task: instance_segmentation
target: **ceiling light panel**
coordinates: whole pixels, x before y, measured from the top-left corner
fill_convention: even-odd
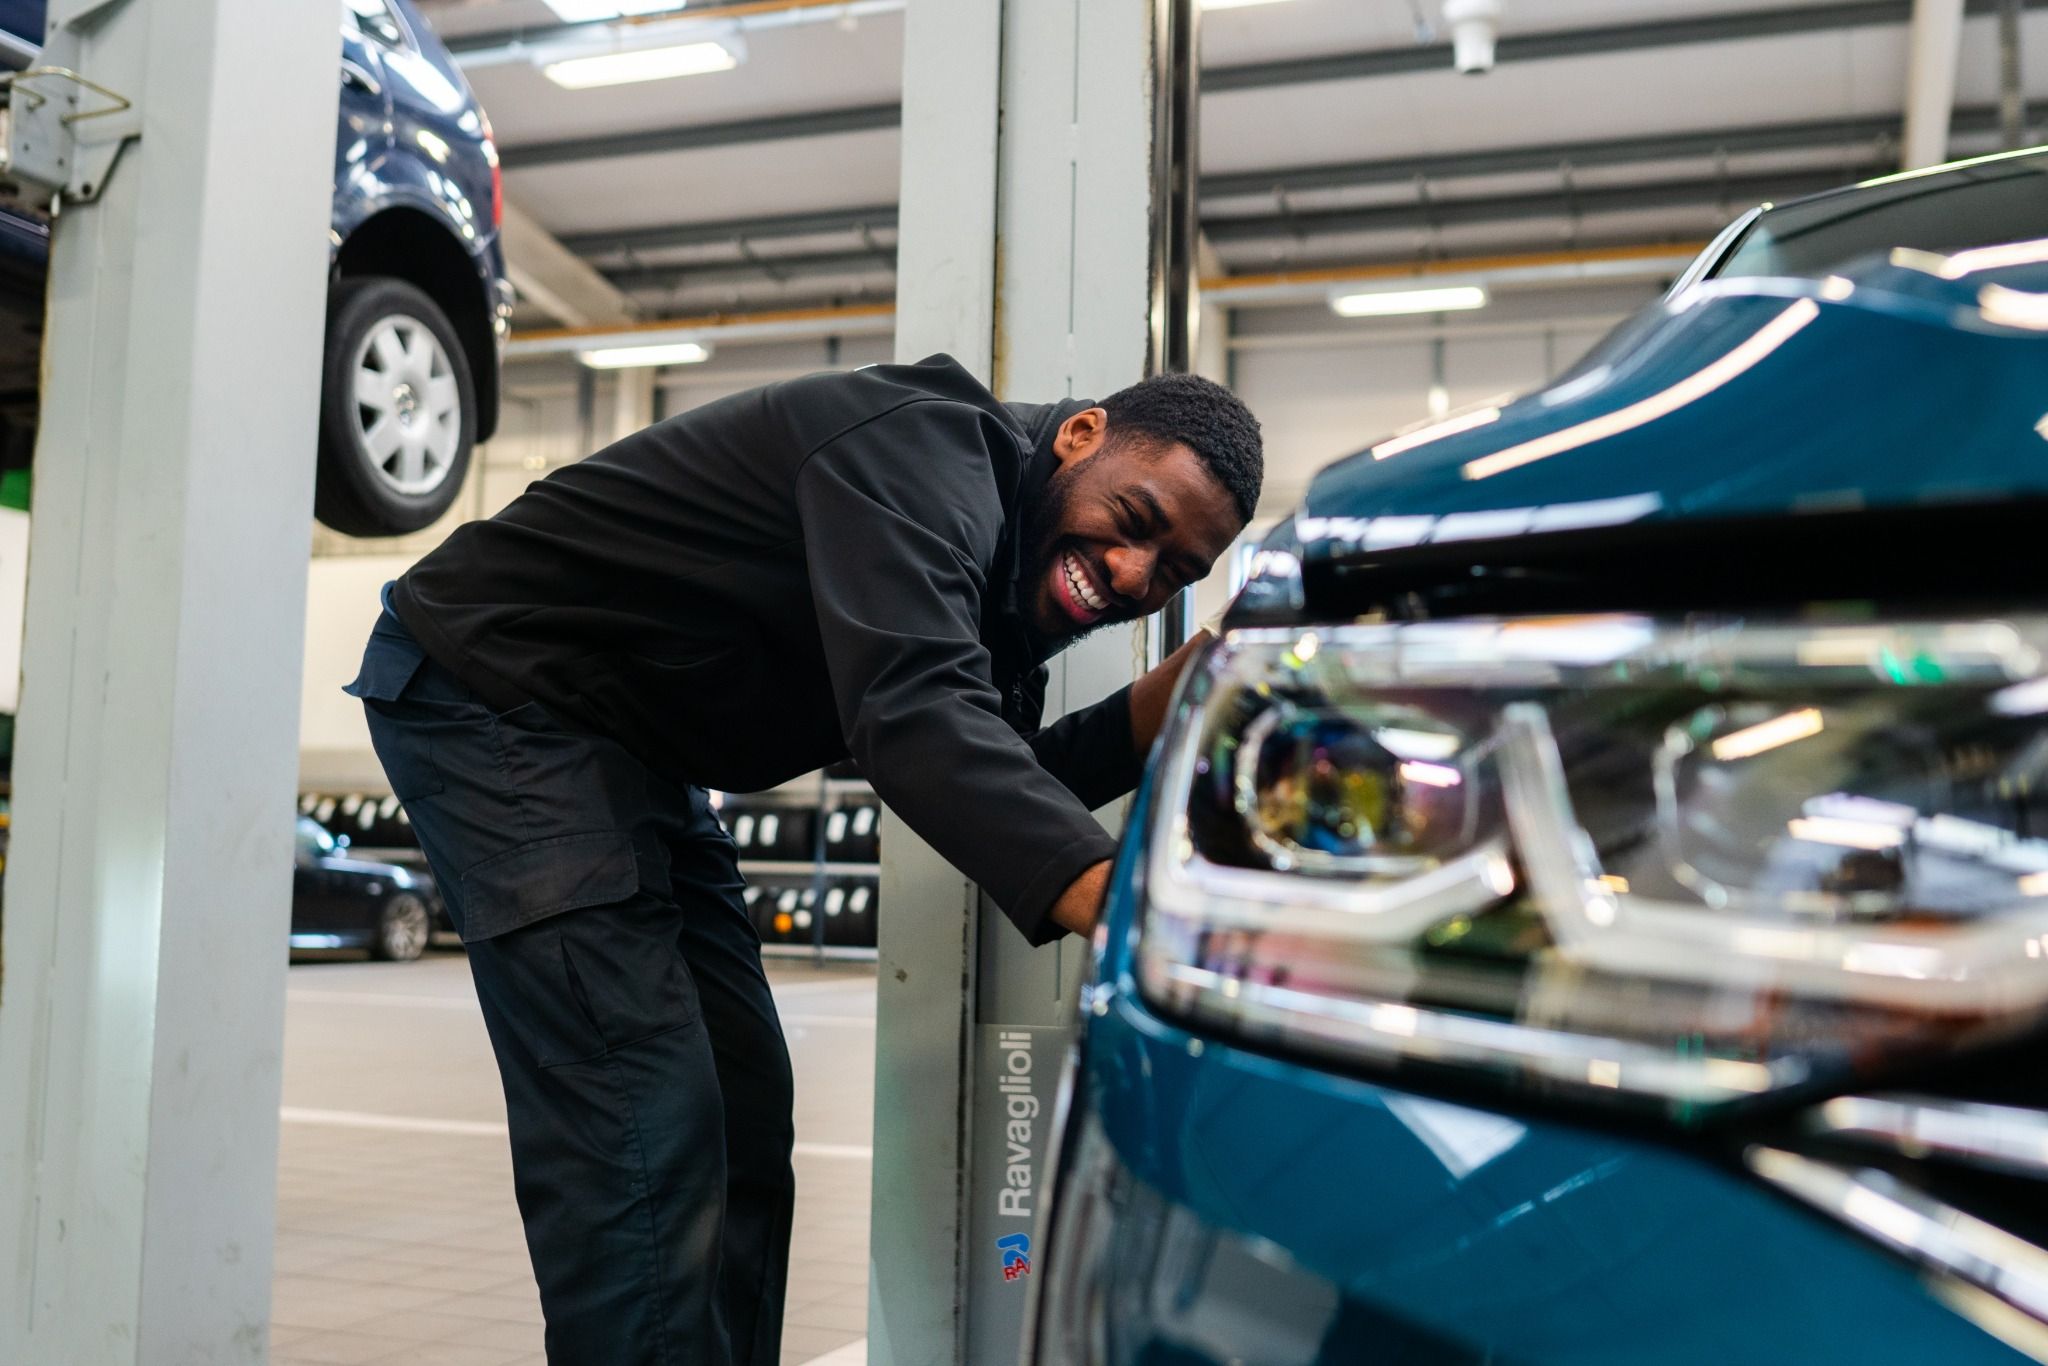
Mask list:
[[[684,8],[686,0],[545,0],[559,18],[566,22],[596,21],[677,11]]]
[[[595,369],[615,369],[644,368],[670,365],[700,363],[710,359],[711,349],[700,342],[680,342],[628,347],[589,350],[579,353],[579,358],[585,366]]]
[[[569,89],[585,89],[658,80],[730,70],[738,65],[740,55],[731,47],[719,42],[696,42],[678,45],[608,53],[553,62],[543,66],[544,73],[555,83]]]
[[[1478,286],[1454,286],[1411,290],[1350,292],[1334,295],[1330,302],[1333,310],[1343,317],[1378,317],[1425,313],[1471,310],[1484,307],[1490,301],[1486,290]]]

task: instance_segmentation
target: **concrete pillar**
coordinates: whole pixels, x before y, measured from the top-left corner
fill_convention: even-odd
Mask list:
[[[54,231],[41,429],[38,447],[0,1006],[0,1362],[97,1366],[264,1362],[266,1356],[297,726],[339,50],[336,7],[260,0],[51,0],[52,46],[69,20],[91,16],[67,64],[134,101],[141,129],[95,201],[66,204]]]

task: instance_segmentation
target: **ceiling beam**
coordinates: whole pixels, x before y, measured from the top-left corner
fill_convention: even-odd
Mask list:
[[[899,212],[893,203],[852,208],[734,220],[701,222],[563,235],[563,244],[586,256],[840,233],[894,231]]]
[[[1507,66],[1552,59],[1903,24],[1910,18],[1913,0],[1854,0],[1850,3],[1801,5],[1786,8],[1703,15],[1648,22],[1504,35],[1497,42],[1497,65]],[[1453,69],[1450,45],[1432,44],[1384,48],[1204,69],[1201,80],[1204,95],[1322,81],[1363,79]],[[1999,0],[1967,0],[1969,15],[1993,14]],[[2021,0],[2026,9],[2048,8],[2048,0]]]
[[[442,40],[459,65],[468,66],[494,56],[507,56],[584,40],[652,31],[658,34],[703,28],[717,20],[742,30],[759,27],[783,27],[802,22],[832,22],[901,10],[906,0],[696,0],[661,12],[593,21],[549,21],[452,36]]]
[[[1215,174],[1201,178],[1200,191],[1205,200],[1266,196],[1281,198],[1302,192],[1421,182],[1431,184],[1461,178],[1567,168],[1609,167],[1720,154],[1736,155],[1856,146],[1868,147],[1870,168],[1888,160],[1901,133],[1902,116],[1888,115],[1725,128],[1564,143],[1503,147],[1467,152]],[[889,204],[799,214],[678,224],[564,235],[563,244],[585,256],[761,241],[849,232],[891,232],[897,227],[898,209]],[[1956,108],[1950,125],[1954,135],[1992,134],[2001,126],[1998,108],[1987,105]],[[1814,172],[1817,189],[1848,179],[1848,170]],[[699,266],[681,263],[671,268],[680,277],[712,267],[732,268],[734,263],[717,262]],[[2048,100],[2027,105],[2028,122],[2048,121]],[[801,256],[783,259],[802,274]],[[1626,187],[1609,187],[1599,193],[1628,194]],[[1406,206],[1399,211],[1413,217],[1422,211]],[[640,279],[616,270],[614,279]],[[1309,215],[1295,215],[1295,221],[1316,221]]]
[[[617,327],[565,328],[515,333],[504,348],[506,361],[572,354],[583,350],[676,343],[686,341],[705,343],[785,340],[824,336],[866,335],[890,331],[893,326],[893,301],[735,314],[709,314],[695,317],[653,320]]]
[[[1905,24],[1911,16],[1912,0],[1853,0],[1849,3],[1807,5],[1659,21],[1503,36],[1498,43],[1498,61],[1507,64],[1693,44]],[[900,106],[878,104],[716,124],[692,125],[513,146],[501,150],[508,168],[899,127]],[[1447,45],[1412,45],[1206,69],[1200,78],[1204,95],[1320,81],[1362,79],[1427,71],[1452,71]],[[1966,0],[1965,11],[1972,16],[1993,14],[1999,0]],[[448,44],[459,55],[464,46],[503,40],[504,35],[474,35]],[[2048,0],[2020,0],[2026,9],[2048,8]]]
[[[1215,244],[1313,238],[1333,235],[1424,227],[1454,227],[1529,220],[1560,220],[1582,215],[1677,207],[1724,208],[1730,215],[1753,204],[1833,188],[1848,180],[1889,171],[1889,162],[1875,161],[1863,166],[1828,171],[1666,181],[1638,185],[1366,206],[1339,210],[1203,219],[1203,233]],[[670,289],[700,285],[819,277],[894,267],[894,251],[886,251],[822,253],[605,272],[606,278],[623,290]]]
[[[781,257],[756,257],[748,260],[693,263],[675,266],[606,271],[604,276],[621,291],[652,290],[745,281],[775,281],[856,274],[872,271],[893,271],[896,257],[893,247],[886,250],[812,254]]]
[[[1886,172],[1889,165],[1872,165],[1851,170],[1686,180],[1465,199],[1437,200],[1250,217],[1204,218],[1203,231],[1220,246],[1234,243],[1316,237],[1409,228],[1450,227],[1661,208],[1726,205],[1745,208],[1758,202],[1795,197],[1832,188],[1846,181]]]
[[[1706,156],[1868,145],[1887,155],[1901,138],[1902,117],[1885,115],[1748,126],[1561,143],[1512,146],[1463,153],[1437,154],[1204,175],[1199,192],[1207,199],[1268,195],[1534,171],[1619,165]],[[1961,134],[1997,132],[2001,123],[1996,106],[1965,106],[1953,111],[1951,132]],[[2029,121],[2048,117],[2048,100],[2028,106]]]
[[[500,149],[503,165],[508,170],[528,169],[534,166],[782,140],[825,136],[899,127],[901,114],[900,105],[888,103],[705,124],[696,124],[519,145]]]
[[[1902,120],[1897,114],[1725,128],[1566,143],[1502,147],[1471,152],[1300,166],[1204,176],[1199,191],[1208,200],[1257,195],[1279,197],[1310,191],[1453,180],[1458,178],[1565,168],[1607,167],[1690,157],[1869,145],[1877,162],[1884,159],[1899,136]],[[676,224],[562,235],[562,244],[586,257],[851,232],[894,232],[899,215],[894,205],[870,205],[797,214]],[[1955,110],[1951,129],[1957,135],[1991,133],[1999,128],[1999,112],[1995,106],[1966,106]],[[2027,106],[2029,122],[2048,121],[2048,100]],[[687,273],[693,267],[680,263],[674,269]]]
[[[534,303],[564,325],[617,324],[633,318],[632,304],[618,289],[514,203],[506,201],[500,237],[508,273],[521,297]]]

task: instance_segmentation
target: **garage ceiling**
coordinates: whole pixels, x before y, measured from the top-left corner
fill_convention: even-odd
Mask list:
[[[1225,270],[1234,274],[1494,253],[1697,241],[1757,199],[1800,193],[1895,165],[1907,70],[1907,0],[1848,0],[1790,5],[1750,0],[1506,0],[1499,67],[1481,78],[1456,76],[1435,30],[1438,0],[1292,0],[1203,15],[1202,215]],[[902,0],[699,2],[643,28],[603,24],[567,30],[542,0],[420,0],[420,8],[454,49],[497,127],[511,200],[609,277],[647,318],[887,300],[892,295]],[[573,92],[554,85],[532,59],[549,45],[626,31],[686,38],[738,30],[746,55],[734,71]],[[1996,0],[1971,0],[1963,41],[1953,152],[1962,155],[1998,146]],[[2037,138],[2048,121],[2048,0],[2024,0],[2023,75]],[[522,325],[551,322],[529,305]]]

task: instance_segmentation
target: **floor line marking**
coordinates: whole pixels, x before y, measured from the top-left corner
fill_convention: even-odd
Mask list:
[[[288,989],[287,1002],[335,1005],[361,1005],[472,1011],[478,1008],[474,998],[440,997],[307,989]],[[783,1023],[802,1026],[844,1026],[874,1028],[877,1022],[873,1016],[796,1013],[778,1014]]]
[[[390,1005],[408,1007],[459,1010],[473,1010],[477,1008],[475,997],[453,997],[392,994],[304,988],[287,988],[287,1002],[305,1002],[321,1004]]]
[[[508,1132],[504,1123],[392,1115],[286,1106],[279,1110],[281,1122],[370,1130],[487,1136],[503,1136]]]
[[[380,1114],[376,1113],[284,1106],[279,1112],[281,1122],[320,1126],[398,1132],[410,1132],[475,1136],[505,1136],[508,1131],[504,1123]],[[872,1161],[873,1151],[871,1146],[797,1142],[793,1147],[796,1156]]]

